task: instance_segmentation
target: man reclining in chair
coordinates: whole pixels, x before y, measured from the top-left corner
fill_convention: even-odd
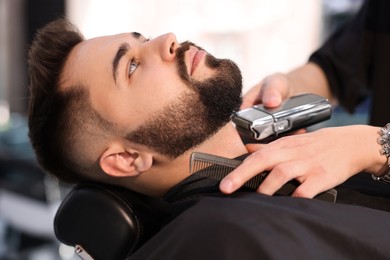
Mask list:
[[[189,176],[189,159],[192,152],[204,152],[230,158],[241,156],[248,152],[230,119],[240,106],[242,81],[239,69],[231,60],[216,59],[201,48],[189,42],[178,43],[174,34],[167,34],[148,40],[138,33],[127,33],[84,40],[81,34],[66,20],[60,19],[43,28],[37,35],[29,52],[29,68],[31,88],[29,119],[30,138],[40,164],[47,172],[66,182],[76,183],[90,180],[121,186],[146,195],[161,197],[180,187],[180,183]],[[387,244],[390,232],[390,217],[388,213],[371,209],[311,200],[286,197],[271,197],[252,192],[241,191],[228,196],[218,192],[198,197],[181,197],[178,201],[180,214],[137,252],[135,256],[163,259],[168,258],[228,258],[253,259],[265,257],[278,258],[296,256],[295,258],[325,256],[331,257],[370,256],[384,257],[390,254]],[[189,253],[190,248],[196,248],[194,252]]]

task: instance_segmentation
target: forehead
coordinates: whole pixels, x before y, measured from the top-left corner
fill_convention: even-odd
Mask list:
[[[112,48],[117,48],[121,43],[126,42],[130,44],[133,42],[137,42],[141,39],[142,41],[144,38],[140,33],[136,32],[130,33],[124,33],[112,35],[96,37],[84,41],[75,46],[74,52],[82,55],[89,52],[105,52]]]
[[[114,46],[118,46],[121,42],[128,41],[135,39],[133,35],[130,33],[121,33],[121,34],[102,36],[89,39],[82,42],[75,46],[75,51],[80,53],[81,54],[92,51],[92,52],[97,51],[104,51],[105,48]]]

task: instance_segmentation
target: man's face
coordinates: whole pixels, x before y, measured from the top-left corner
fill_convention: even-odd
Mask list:
[[[174,35],[170,34],[163,35],[152,40],[148,40],[136,33],[130,33],[96,38],[85,41],[74,48],[65,66],[63,75],[64,85],[80,83],[88,88],[92,107],[105,118],[123,130],[127,138],[131,141],[145,145],[167,156],[174,157],[201,143],[229,121],[232,114],[239,108],[241,101],[241,74],[236,65],[230,61],[216,59],[191,43],[178,44]]]

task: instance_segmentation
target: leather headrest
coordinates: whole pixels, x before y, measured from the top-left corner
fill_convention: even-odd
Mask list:
[[[162,200],[148,197],[123,188],[97,183],[85,183],[75,186],[62,202],[56,214],[54,221],[55,234],[59,240],[65,244],[72,246],[80,245],[93,257],[97,259],[123,259],[127,257],[161,228]]]

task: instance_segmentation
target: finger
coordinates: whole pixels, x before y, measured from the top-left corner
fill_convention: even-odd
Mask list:
[[[268,146],[264,146],[264,149],[260,149],[246,158],[243,163],[230,173],[224,177],[220,184],[220,188],[221,192],[228,194],[232,193],[238,189],[246,182],[255,176],[265,171],[272,169],[276,165],[282,161],[289,160],[295,153],[289,153],[289,151],[285,154],[279,151],[279,149],[268,149]]]
[[[312,198],[319,194],[319,193],[323,192],[327,190],[328,189],[323,186],[323,181],[319,181],[322,179],[313,177],[307,179],[300,185],[295,189],[291,196],[295,197],[308,198]]]
[[[241,107],[241,109],[249,108],[250,107],[254,105],[259,104],[262,102],[261,99],[261,87],[262,83],[259,83],[259,84],[255,86],[251,89],[244,95],[243,100]]]
[[[281,94],[276,90],[278,89],[270,88],[266,88],[263,93],[262,100],[263,103],[265,107],[273,108],[276,107],[280,106],[282,102],[282,98]]]
[[[307,129],[303,128],[301,129],[299,129],[293,132],[292,134],[296,135],[299,134],[307,133]]]
[[[291,132],[290,132],[284,136],[288,136],[302,134],[307,133],[307,130],[304,128],[300,128],[302,129],[295,130]]]
[[[220,183],[220,189],[222,193],[228,194],[232,193],[241,187],[242,185],[253,177],[266,170],[269,165],[270,159],[266,165],[265,161],[261,158],[265,158],[261,155],[261,151],[257,151],[257,153],[249,156],[245,159],[241,165],[240,165],[234,170],[222,179]]]
[[[246,146],[248,150],[254,152],[244,160],[242,164],[224,178],[220,184],[220,190],[224,193],[229,194],[235,191],[243,185],[247,181],[253,177],[264,171],[270,170],[278,164],[282,162],[288,162],[297,157],[302,155],[301,151],[307,142],[307,138],[303,138],[296,136],[292,137],[284,137],[267,144],[249,144]]]
[[[328,190],[338,185],[341,182],[337,178],[333,178],[328,174],[321,172],[318,170],[311,170],[311,174],[309,171],[306,175],[307,177],[302,181],[300,186],[295,189],[291,196],[296,197],[308,198],[312,198],[319,194]]]
[[[288,182],[299,177],[301,173],[305,171],[305,168],[303,164],[296,161],[291,161],[293,162],[288,162],[279,164],[275,166],[267,176],[258,188],[257,192],[268,195],[273,195],[279,190]]]
[[[240,107],[240,111],[241,110],[252,107],[253,106],[261,103],[261,98],[259,97],[254,97],[256,98],[250,97],[252,98],[244,98],[242,103]]]
[[[268,77],[264,80],[264,83],[262,89],[262,100],[263,104],[267,107],[276,107],[280,105],[283,99],[287,97],[288,89],[288,83],[286,77],[282,74],[275,74]]]

